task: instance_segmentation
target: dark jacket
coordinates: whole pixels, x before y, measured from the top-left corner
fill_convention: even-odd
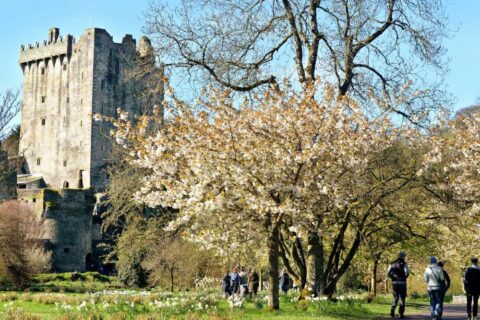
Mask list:
[[[392,283],[406,283],[406,281],[409,275],[409,270],[408,265],[405,260],[399,258],[399,259],[395,260],[389,267],[387,273],[388,277],[392,280]]]
[[[476,265],[471,265],[473,266],[468,267],[466,271],[465,270],[464,280],[464,284],[465,290],[467,293],[474,294],[480,294],[480,267]]]
[[[259,286],[259,275],[255,272],[253,272],[248,275],[248,287],[249,291],[257,291]]]
[[[222,292],[226,293],[230,293],[231,289],[231,279],[230,275],[226,275],[223,279],[222,286]]]
[[[449,289],[451,284],[451,280],[447,271],[443,270],[445,280],[444,281],[444,289],[445,293]]]

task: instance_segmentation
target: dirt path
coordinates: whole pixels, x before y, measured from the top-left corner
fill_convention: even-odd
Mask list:
[[[465,305],[461,304],[444,304],[444,310],[443,319],[448,320],[462,320],[467,319],[466,309]],[[424,312],[413,315],[408,313],[408,304],[407,306],[406,319],[430,319],[430,309],[426,307]],[[393,318],[387,317],[383,319],[391,319]]]

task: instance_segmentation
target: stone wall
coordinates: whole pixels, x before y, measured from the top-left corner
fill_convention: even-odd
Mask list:
[[[92,214],[95,201],[93,189],[81,190],[66,189],[58,191],[49,189],[40,189],[38,190],[19,190],[18,196],[20,200],[31,205],[37,215],[43,218],[49,226],[49,230],[47,238],[43,239],[52,253],[52,266],[54,271],[63,272],[79,271],[80,272],[86,271],[86,267],[87,257],[92,255]]]
[[[112,38],[104,29],[90,28],[76,42],[70,34],[64,38],[60,38],[58,29],[52,28],[49,34],[49,40],[40,45],[21,47],[19,60],[24,76],[23,88],[22,135],[20,143],[20,154],[25,157],[28,173],[41,174],[48,187],[53,189],[70,188],[94,188],[99,191],[103,188],[106,176],[103,170],[111,152],[111,144],[109,136],[110,126],[101,122],[93,122],[92,115],[97,112],[108,116],[116,116],[116,108],[126,105],[133,106],[130,91],[122,85],[127,68],[136,55],[136,41],[129,35],[125,36],[122,43],[114,43]]]

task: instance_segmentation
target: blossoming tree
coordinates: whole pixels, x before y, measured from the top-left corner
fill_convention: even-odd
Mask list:
[[[224,253],[237,250],[249,243],[265,243],[268,252],[269,270],[269,306],[278,309],[279,249],[281,229],[286,226],[300,234],[306,234],[312,229],[343,228],[345,219],[349,219],[348,227],[358,202],[358,193],[353,190],[369,167],[371,155],[388,149],[401,137],[407,139],[410,132],[396,127],[385,117],[369,119],[353,101],[346,97],[339,101],[328,87],[324,87],[320,98],[318,92],[297,93],[286,85],[284,93],[275,88],[237,105],[229,92],[212,90],[209,95],[197,100],[194,107],[177,101],[169,108],[173,115],[162,129],[151,135],[144,135],[149,125],[149,118],[144,116],[136,127],[127,122],[125,116],[115,122],[118,129],[115,133],[117,141],[131,148],[132,160],[139,166],[151,169],[152,174],[145,177],[143,186],[136,199],[149,205],[175,208],[180,212],[168,228],[182,228],[188,238]],[[358,249],[357,243],[348,254],[347,259],[351,259]],[[344,229],[341,240],[349,236]],[[328,261],[332,268],[336,261]],[[353,238],[360,237],[353,231]]]

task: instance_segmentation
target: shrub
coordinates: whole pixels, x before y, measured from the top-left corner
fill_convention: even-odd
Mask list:
[[[35,217],[34,213],[31,207],[17,201],[10,201],[0,204],[0,283],[6,283],[17,288],[22,289],[28,285],[31,275],[40,272],[50,270],[50,255],[45,252],[41,239],[46,239],[47,227],[41,219]]]

